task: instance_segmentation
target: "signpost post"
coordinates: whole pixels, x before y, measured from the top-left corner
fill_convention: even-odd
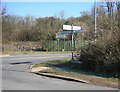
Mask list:
[[[71,29],[72,41],[72,63],[74,60],[74,35],[73,30],[73,26],[72,24]]]

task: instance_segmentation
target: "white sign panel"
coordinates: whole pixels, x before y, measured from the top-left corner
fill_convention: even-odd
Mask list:
[[[73,26],[73,29],[71,25],[63,25],[63,30],[81,30],[81,27],[79,26]]]
[[[63,25],[63,30],[71,30],[71,25]]]
[[[73,30],[81,30],[81,27],[77,26],[73,26]]]

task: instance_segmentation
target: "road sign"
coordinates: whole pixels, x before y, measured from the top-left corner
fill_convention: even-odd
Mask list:
[[[73,30],[73,33],[78,33],[85,32],[87,30]],[[65,31],[60,32],[63,34],[71,34],[71,31],[63,30]]]
[[[77,30],[73,31],[73,33],[79,33],[87,31],[85,30]]]
[[[71,25],[63,25],[63,30],[71,30]]]
[[[81,30],[81,27],[79,26],[75,26],[67,25],[63,25],[63,30],[67,30],[65,31],[69,30],[67,31],[72,30]]]
[[[62,33],[60,34],[56,34],[56,38],[65,38],[66,36],[66,34]]]
[[[79,26],[73,26],[73,30],[81,30],[81,27]]]
[[[70,34],[72,32],[70,31],[63,31],[60,33],[65,34]]]

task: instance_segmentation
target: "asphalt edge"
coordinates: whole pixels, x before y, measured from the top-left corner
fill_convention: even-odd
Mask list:
[[[49,73],[44,73],[37,71],[39,72],[32,72],[30,73],[33,73],[39,75],[53,78],[60,79],[64,80],[77,82],[89,84],[89,82],[84,80],[81,80],[76,78],[63,76]],[[31,70],[33,66],[32,64],[29,68],[30,68],[30,71],[32,71]]]

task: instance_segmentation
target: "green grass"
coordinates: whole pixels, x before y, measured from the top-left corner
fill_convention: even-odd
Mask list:
[[[49,69],[41,71],[42,72],[46,73],[50,73],[64,76],[77,78],[80,79],[85,80],[91,83],[92,84],[101,85],[103,86],[116,87],[117,89],[118,85],[118,78],[110,77],[105,77],[105,76],[103,77],[98,74],[94,73],[95,72],[91,72],[75,69],[71,68],[70,65],[70,59],[66,59],[62,60],[55,60],[46,62],[33,65],[34,69],[36,67],[44,67],[42,66],[46,67],[44,66],[49,67],[53,68],[51,69]]]
[[[51,66],[64,63],[69,62],[70,62],[70,59],[65,59],[63,60],[55,60],[46,62],[40,63],[33,65],[33,67],[37,67],[46,66]]]
[[[63,51],[59,52],[41,52],[35,51],[37,52],[33,51],[20,51],[16,52],[18,51],[12,52],[9,51],[5,52],[1,52],[0,54],[67,54],[72,53],[70,51],[66,51],[62,52]]]

